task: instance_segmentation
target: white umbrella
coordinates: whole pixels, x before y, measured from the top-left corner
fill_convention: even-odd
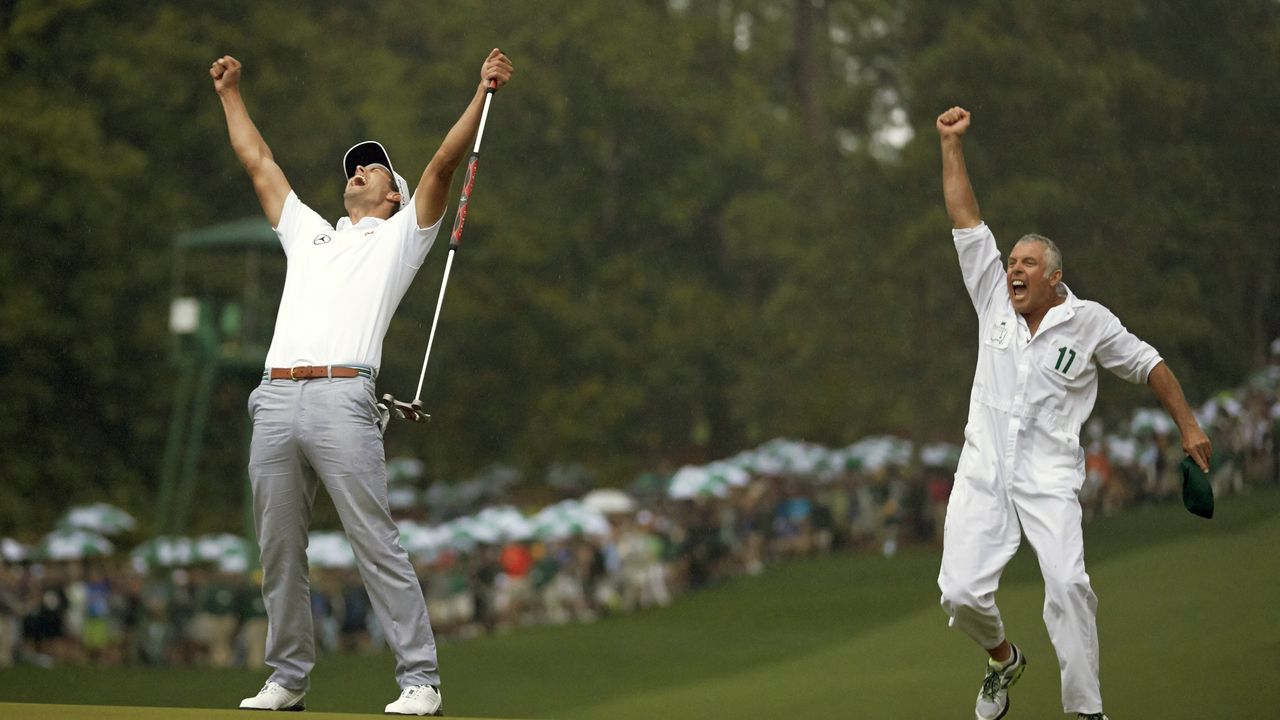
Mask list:
[[[1110,436],[1106,439],[1108,458],[1117,465],[1132,465],[1136,463],[1139,452],[1137,441],[1131,438],[1116,436]]]
[[[1237,417],[1242,414],[1244,409],[1243,405],[1234,395],[1231,391],[1223,391],[1205,403],[1196,414],[1200,424],[1211,425],[1216,422],[1220,414],[1224,414],[1230,417]]]
[[[36,547],[32,554],[39,559],[55,561],[84,559],[88,557],[107,556],[113,553],[114,547],[110,541],[100,534],[78,529],[61,529],[47,534]]]
[[[884,435],[864,438],[842,450],[846,458],[846,465],[851,469],[860,469],[874,471],[889,466],[901,467],[910,464],[913,447],[911,441],[893,436]]]
[[[222,533],[202,536],[195,541],[195,550],[197,559],[202,562],[216,563],[221,571],[227,573],[238,573],[247,571],[251,564],[253,548],[253,543],[246,538],[228,533]]]
[[[607,537],[611,531],[611,527],[603,513],[587,506],[576,500],[569,499],[543,509],[531,520],[535,536],[541,539],[554,540],[565,539],[579,535],[598,537]]]
[[[387,460],[386,467],[389,484],[395,484],[417,480],[423,476],[425,469],[424,463],[420,459],[409,457],[398,457]]]
[[[629,514],[635,510],[636,502],[631,496],[622,490],[611,488],[599,488],[588,493],[582,499],[583,504],[606,514]]]
[[[25,561],[31,551],[23,544],[11,538],[4,537],[0,539],[0,556],[7,562],[13,563]]]
[[[439,526],[438,530],[441,534],[444,547],[463,552],[470,552],[483,541],[476,536],[474,523],[470,517],[460,517]]]
[[[356,561],[352,548],[345,534],[339,531],[312,531],[309,535],[306,553],[309,565],[321,568],[350,568],[355,567]]]
[[[475,516],[476,522],[496,529],[501,540],[505,541],[530,539],[534,532],[533,523],[518,510],[511,505],[487,507]]]
[[[668,496],[673,499],[690,499],[695,497],[708,495],[718,497],[725,497],[728,493],[729,483],[724,475],[713,475],[706,467],[690,466],[685,466],[675,473],[668,488]]]
[[[163,535],[145,541],[130,551],[130,561],[139,573],[144,573],[155,567],[185,567],[196,563],[198,559],[195,540],[187,537]]]
[[[492,545],[499,544],[503,539],[503,533],[500,527],[488,517],[482,519],[478,516],[466,516],[455,519],[451,524],[454,531],[481,544]]]
[[[777,438],[762,445],[754,451],[753,469],[764,474],[779,475],[818,476],[832,469],[830,459],[831,451],[821,445],[804,441],[785,438]]]
[[[125,511],[113,505],[99,502],[89,505],[72,507],[58,522],[58,527],[66,529],[82,529],[105,535],[112,535],[132,530],[136,527],[136,520]]]
[[[1164,411],[1152,408],[1140,408],[1135,411],[1131,420],[1130,431],[1135,434],[1160,434],[1167,435],[1175,429],[1175,425]]]
[[[943,442],[938,442],[925,445],[920,450],[921,463],[924,467],[948,470],[955,470],[958,465],[961,448],[955,444]]]
[[[447,540],[447,533],[439,528],[421,524],[411,520],[405,520],[397,522],[400,533],[400,544],[413,557],[431,561],[442,551],[448,547]]]
[[[389,509],[396,511],[410,509],[418,506],[419,492],[410,486],[393,486],[388,487],[388,499]]]
[[[721,461],[721,462],[741,468],[747,472],[764,474],[764,469],[762,465],[769,462],[755,450],[744,450],[728,458]]]

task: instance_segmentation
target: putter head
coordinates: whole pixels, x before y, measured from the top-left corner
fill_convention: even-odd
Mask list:
[[[409,403],[396,400],[391,394],[384,394],[382,400],[398,417],[414,422],[428,422],[430,419],[430,415],[423,412],[420,399]]]

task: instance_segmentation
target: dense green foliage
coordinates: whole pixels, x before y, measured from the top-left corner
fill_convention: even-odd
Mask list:
[[[175,380],[167,321],[176,233],[258,213],[254,196],[230,149],[207,67],[224,52],[243,60],[247,105],[302,198],[331,219],[341,215],[339,156],[356,139],[382,138],[405,176],[415,177],[468,99],[486,50],[500,45],[517,63],[517,78],[495,101],[475,195],[424,393],[435,423],[427,430],[392,428],[389,451],[423,456],[433,477],[456,479],[499,459],[538,479],[552,461],[581,461],[606,483],[624,483],[640,471],[718,458],[780,434],[839,444],[879,430],[956,440],[962,425],[974,353],[973,320],[956,269],[939,188],[934,116],[954,103],[974,111],[969,166],[987,218],[1005,245],[1026,231],[1044,232],[1065,248],[1067,280],[1079,295],[1104,302],[1169,360],[1195,402],[1240,380],[1280,327],[1274,131],[1280,90],[1267,68],[1280,67],[1280,5],[1272,0],[1019,2],[1012,0],[764,0],[593,2],[136,3],[117,0],[18,0],[0,5],[0,218],[0,533],[41,530],[67,502],[102,498],[143,510],[155,490]],[[224,522],[217,508],[237,503],[243,476],[244,399],[254,380],[250,373],[220,382],[201,498],[210,525]],[[415,386],[445,254],[437,249],[406,298],[387,337],[381,389],[406,394]],[[1115,416],[1150,396],[1112,381],[1103,387],[1101,412]],[[234,288],[240,277],[210,259],[201,283]]]

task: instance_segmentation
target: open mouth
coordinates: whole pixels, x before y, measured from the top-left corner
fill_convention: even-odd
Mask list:
[[[1011,295],[1016,299],[1024,298],[1027,294],[1028,290],[1025,280],[1019,279],[1015,279],[1010,281],[1010,287]]]

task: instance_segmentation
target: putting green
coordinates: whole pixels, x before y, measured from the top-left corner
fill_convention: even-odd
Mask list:
[[[235,709],[219,709],[111,706],[66,705],[16,703],[0,703],[0,716],[8,720],[233,720],[245,720],[246,712]],[[303,715],[286,714],[285,717],[296,717],[300,720],[349,720],[362,717],[375,717],[385,719],[385,714],[316,713],[308,711]]]
[[[982,655],[965,636],[948,628],[936,596],[937,551],[911,547],[890,560],[873,553],[842,554],[779,565],[758,578],[742,578],[683,597],[674,606],[581,625],[533,628],[440,646],[446,713],[476,716],[627,720],[782,717],[805,718],[887,717],[926,720],[969,716],[982,673]],[[1086,525],[1087,564],[1099,599],[1103,694],[1112,718],[1198,719],[1206,717],[1271,718],[1280,704],[1280,686],[1269,682],[1269,669],[1280,666],[1280,628],[1273,609],[1280,606],[1280,488],[1258,488],[1248,496],[1223,498],[1212,522],[1194,518],[1176,504],[1132,509]],[[26,665],[0,671],[0,701],[36,702],[51,697],[77,706],[0,704],[0,718],[217,718],[228,712],[243,720],[243,713],[226,708],[261,686],[263,672],[188,668],[37,668]],[[1028,653],[1029,669],[1014,690],[1010,720],[1061,717],[1057,663],[1041,621],[1042,586],[1032,553],[1025,546],[1007,570],[999,599],[1011,636]],[[335,712],[374,713],[395,696],[392,658],[384,654],[322,656],[314,670],[305,719]],[[103,707],[88,703],[169,706],[165,708]]]
[[[1099,612],[1104,700],[1109,714],[1117,718],[1197,719],[1208,717],[1270,717],[1280,703],[1280,686],[1268,681],[1266,668],[1280,667],[1280,628],[1268,608],[1280,607],[1280,565],[1273,552],[1280,540],[1280,517],[1242,533],[1210,538],[1192,536],[1092,566],[1091,575],[1101,597]],[[965,716],[981,683],[983,657],[965,636],[945,628],[945,614],[936,607],[888,624],[871,633],[806,654],[717,679],[627,697],[574,710],[567,718],[738,717],[884,717],[940,720]],[[1058,665],[1040,617],[1042,588],[1026,581],[999,594],[1010,636],[1022,646],[1029,659],[1028,669],[1014,691],[1010,720],[1060,716]]]

